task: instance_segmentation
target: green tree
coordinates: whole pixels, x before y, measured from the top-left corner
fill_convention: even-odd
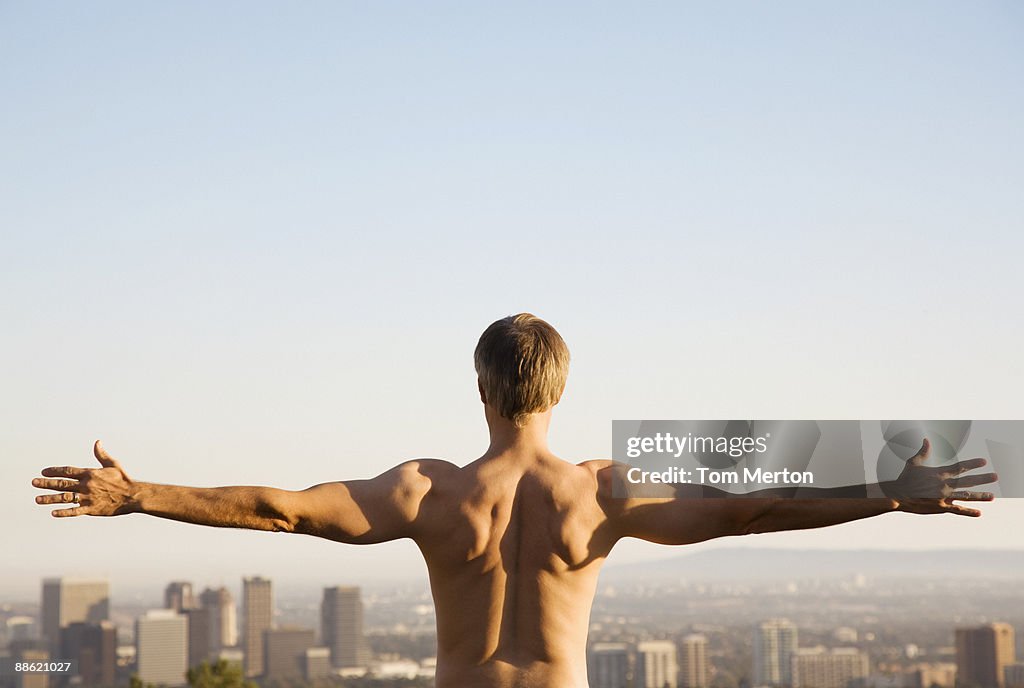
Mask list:
[[[129,688],[159,688],[154,684],[148,683],[141,680],[137,674],[130,675]]]
[[[188,684],[192,688],[257,688],[255,683],[244,679],[241,666],[222,659],[212,664],[205,662],[188,670],[187,675]],[[142,688],[133,686],[130,688]]]

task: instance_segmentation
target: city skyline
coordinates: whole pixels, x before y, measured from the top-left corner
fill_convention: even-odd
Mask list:
[[[699,688],[750,675],[750,684],[791,688],[954,688],[957,673],[979,688],[1016,688],[1024,670],[1011,623],[984,621],[984,615],[1003,608],[983,599],[986,588],[965,586],[966,579],[951,578],[936,589],[937,580],[915,588],[913,576],[875,582],[856,576],[807,587],[805,609],[828,621],[823,625],[793,607],[798,623],[770,611],[779,602],[797,602],[791,582],[752,590],[751,583],[720,584],[718,591],[699,585],[682,597],[669,586],[621,598],[635,618],[616,616],[621,594],[609,587],[599,592],[594,608],[588,654],[592,688],[642,688]],[[0,604],[0,631],[14,657],[44,659],[54,652],[77,659],[87,686],[116,670],[119,686],[130,673],[172,686],[184,667],[219,658],[243,665],[245,649],[217,649],[209,633],[194,634],[190,613],[204,608],[175,608],[202,585],[179,576],[170,582],[152,585],[166,606],[158,609],[137,608],[132,617],[135,633],[125,637],[109,619],[111,607],[95,603],[109,600],[108,581],[42,579],[36,617],[11,616],[11,606]],[[271,627],[262,630],[264,670],[260,680],[310,681],[318,677],[361,675],[427,677],[433,669],[432,649],[422,647],[411,656],[386,650],[408,634],[409,613],[417,614],[415,598],[407,598],[403,614],[376,610],[375,652],[358,666],[332,667],[330,647],[325,646],[335,620],[327,610],[344,611],[343,625],[362,623],[349,598],[361,601],[360,589],[350,586],[320,587],[321,603],[283,602],[285,608],[306,609],[305,622],[280,616],[276,595],[266,595],[274,581],[253,575],[240,582],[273,606]],[[962,599],[961,609],[977,608],[973,625],[950,608],[944,632],[918,624],[915,632],[886,628],[886,622],[873,617],[875,604],[892,607],[894,590],[915,610],[931,595],[944,600],[952,590]],[[666,629],[663,614],[650,615],[662,605],[642,602],[658,598],[706,599],[712,611],[728,599],[746,599],[748,622],[720,619],[697,612],[674,618]],[[38,639],[44,621],[65,606],[69,611],[62,617],[59,649],[40,653]],[[990,582],[1020,598],[1018,582],[1003,578]],[[831,615],[813,600],[818,596],[841,612]],[[14,688],[55,688],[26,680]],[[91,621],[76,621],[90,609],[97,609]],[[224,598],[209,587],[203,593],[220,601]],[[378,625],[390,617],[388,631]],[[1024,624],[1018,604],[1017,622]],[[0,675],[3,686],[10,676]]]

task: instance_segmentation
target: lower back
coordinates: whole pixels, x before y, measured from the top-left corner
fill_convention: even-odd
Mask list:
[[[556,662],[538,662],[514,664],[498,660],[490,660],[479,665],[469,666],[456,662],[446,662],[444,657],[439,656],[436,678],[436,688],[587,688],[585,662],[578,663]]]

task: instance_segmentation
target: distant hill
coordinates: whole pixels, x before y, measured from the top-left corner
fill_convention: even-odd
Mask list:
[[[606,566],[602,575],[603,580],[622,578],[656,580],[684,578],[688,580],[740,580],[756,578],[760,580],[849,577],[859,574],[875,577],[945,577],[1024,578],[1024,550],[956,550],[912,551],[858,550],[813,550],[726,548],[681,555],[667,559]]]

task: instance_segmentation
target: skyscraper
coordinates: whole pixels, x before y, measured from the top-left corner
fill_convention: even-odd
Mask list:
[[[676,647],[673,642],[665,640],[640,641],[637,645],[637,652],[636,665],[633,684],[634,688],[677,688],[677,676],[678,672]]]
[[[273,626],[273,602],[271,581],[260,577],[243,578],[243,647],[245,655],[244,667],[247,678],[263,674],[264,664],[263,632]]]
[[[778,686],[787,687],[792,686],[792,656],[797,647],[797,627],[786,619],[771,619],[757,625],[754,632],[753,653],[753,684],[755,688],[763,686]]]
[[[630,682],[630,658],[629,645],[621,642],[599,642],[591,645],[588,655],[588,677],[591,688],[629,688]]]
[[[138,678],[144,682],[171,687],[185,685],[188,666],[188,655],[187,638],[188,630],[186,617],[170,609],[150,610],[136,621],[136,657]]]
[[[209,611],[209,637],[212,652],[216,652],[227,647],[233,647],[238,644],[238,635],[236,606],[229,590],[224,587],[216,589],[207,588],[200,595],[200,606]]]
[[[194,667],[210,659],[212,650],[210,639],[210,609],[198,607],[184,610],[183,614],[187,617],[188,633],[188,667]]]
[[[365,639],[363,633],[363,609],[359,587],[347,586],[325,587],[321,607],[321,631],[323,644],[330,649],[332,666],[341,668],[365,666],[368,661]]]
[[[697,634],[689,634],[682,639],[681,647],[679,685],[683,688],[707,688],[710,678],[707,661],[707,641],[704,635]]]
[[[314,633],[313,629],[291,628],[280,628],[264,630],[264,667],[263,680],[303,679],[305,675],[306,654],[308,650],[314,647]]]
[[[74,622],[60,630],[60,658],[77,662],[77,673],[81,680],[80,686],[86,687],[97,686],[113,686],[116,679],[116,650],[117,644],[116,629],[110,621],[103,621],[97,624]]]
[[[994,623],[974,628],[956,628],[956,644],[958,673],[957,684],[967,686],[977,686],[981,688],[1004,688],[1005,683],[1004,668],[1015,662],[1015,640],[1013,627],[1004,623]]]
[[[64,578],[52,578],[43,580],[41,607],[41,629],[43,638],[52,649],[53,656],[58,656],[60,640],[60,630],[75,622],[83,622],[96,624],[109,619],[109,582],[101,580],[80,580]]]
[[[181,613],[196,606],[191,582],[177,581],[168,584],[165,589],[165,608]]]

